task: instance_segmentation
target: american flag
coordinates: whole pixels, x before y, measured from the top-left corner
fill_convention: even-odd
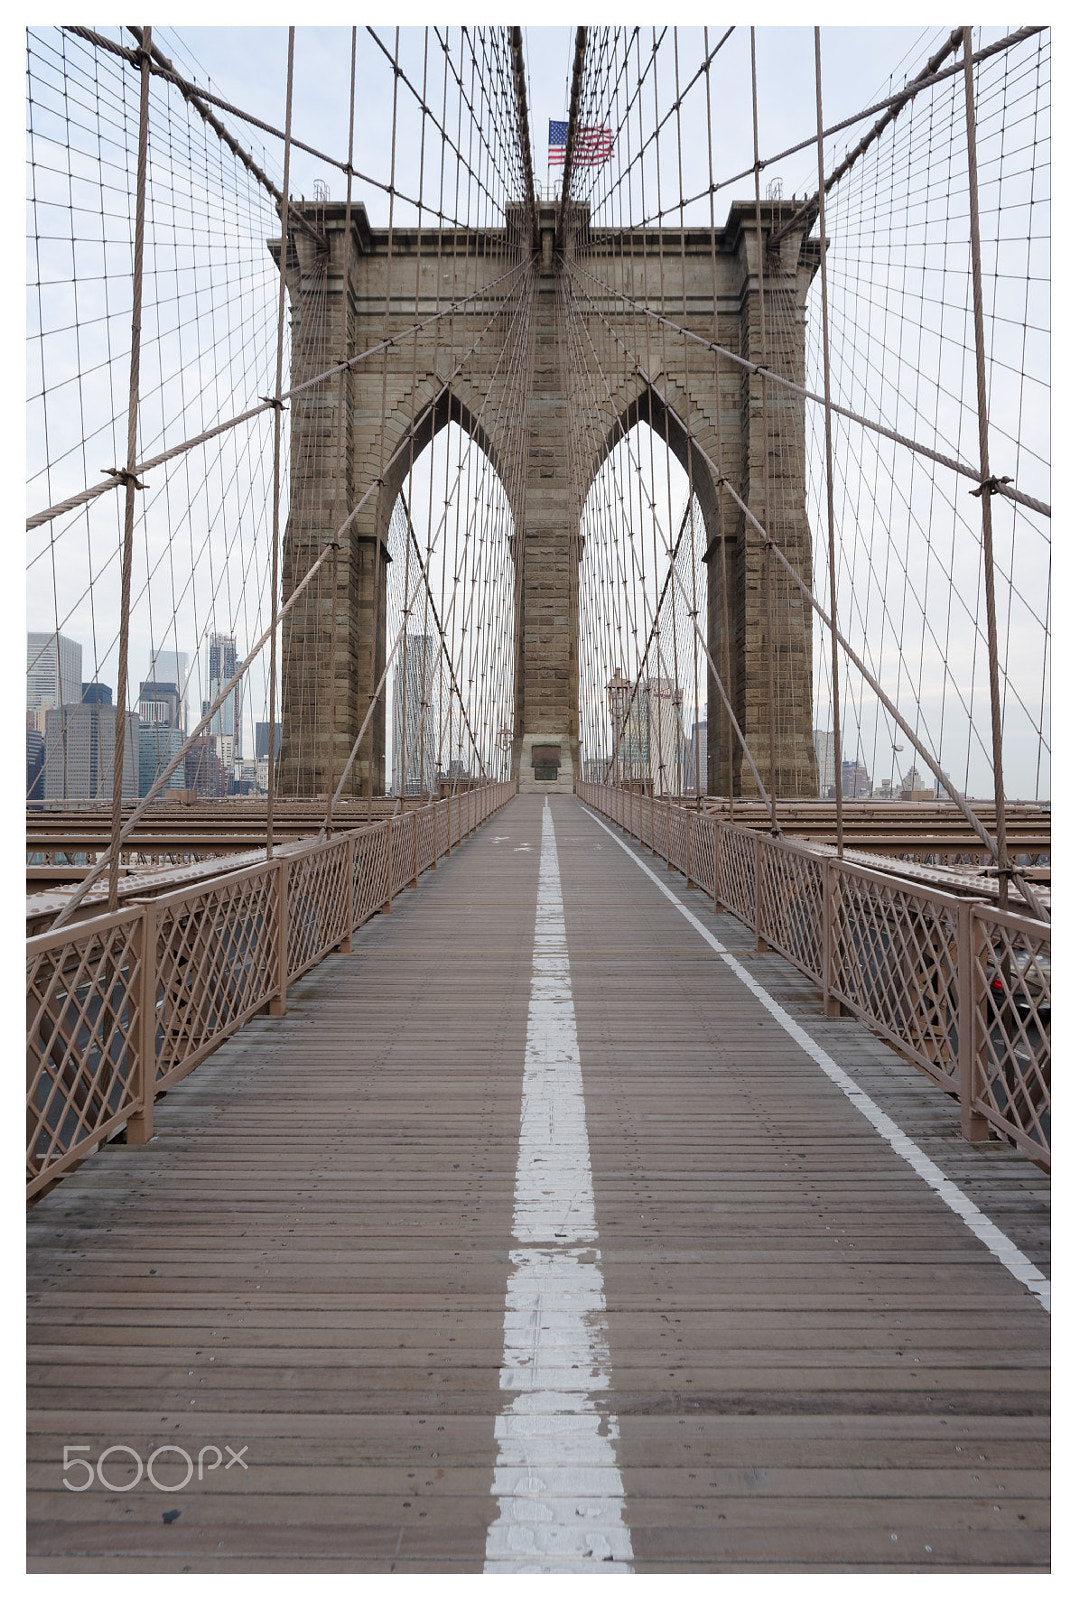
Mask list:
[[[597,166],[609,159],[615,146],[615,137],[607,127],[580,125],[577,130],[574,152],[575,163],[580,166]],[[566,152],[568,122],[549,120],[549,143],[548,166],[564,163]]]

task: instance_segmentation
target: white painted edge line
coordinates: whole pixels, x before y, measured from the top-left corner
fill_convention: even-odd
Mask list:
[[[484,1572],[510,1574],[631,1573],[633,1553],[616,1450],[618,1419],[606,1403],[612,1383],[605,1300],[561,882],[549,799],[543,805],[529,1010],[524,1062],[510,1270],[506,1288],[501,1389],[507,1401],[494,1426],[498,1448],[492,1492],[498,1498],[498,1514],[487,1530]]]
[[[1050,1313],[1051,1289],[1050,1281],[1016,1246],[913,1141],[751,975],[665,883],[634,852],[589,806],[582,809],[608,834],[678,910],[790,1036],[823,1071],[892,1148],[967,1226],[1009,1272],[1036,1297],[1046,1312]]]

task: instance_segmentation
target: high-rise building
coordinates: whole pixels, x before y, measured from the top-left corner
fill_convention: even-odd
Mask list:
[[[185,652],[158,650],[152,655],[147,674],[147,681],[176,684],[179,693],[180,701],[179,720],[177,724],[186,735],[188,729],[187,690],[189,666],[189,655]]]
[[[139,733],[139,796],[143,797],[148,794],[156,780],[182,748],[185,737],[181,729],[142,724]],[[181,761],[167,780],[163,792],[182,790],[186,787],[185,764]]]
[[[435,701],[435,677],[438,661],[436,642],[432,635],[408,634],[405,650],[398,656],[394,684],[393,707],[393,792],[399,795],[413,795],[433,792],[437,785],[437,707]]]
[[[833,731],[813,730],[813,740],[819,775],[819,789],[820,799],[834,798],[835,780],[834,737]]]
[[[218,751],[225,769],[230,771],[234,760],[242,758],[242,682],[240,682],[218,709],[208,727],[207,733],[218,740]],[[203,704],[203,717],[228,681],[235,675],[239,660],[234,637],[214,632],[210,635],[208,651],[208,698]]]
[[[193,740],[185,756],[185,788],[196,791],[201,798],[222,798],[225,791],[225,774],[215,740],[212,736],[202,736]]]
[[[92,681],[82,683],[81,703],[108,706],[113,706],[113,692],[111,686]]]
[[[117,708],[93,702],[50,708],[45,715],[45,756],[42,778],[45,800],[112,800]],[[133,800],[137,795],[139,779],[139,724],[136,714],[125,714],[122,797]]]
[[[871,794],[871,776],[861,761],[842,761],[842,798],[851,799],[869,798]]]
[[[181,723],[183,704],[180,686],[176,682],[150,678],[140,684],[138,711],[140,723],[139,744],[139,796],[145,796],[182,746],[185,736]],[[185,789],[186,784],[184,763],[181,763],[167,780],[164,791]]]
[[[27,637],[27,710],[35,714],[51,707],[76,706],[82,699],[82,645],[58,633],[28,632]],[[35,725],[42,733],[41,719],[35,715]]]
[[[178,685],[172,681],[154,680],[144,680],[140,685],[138,712],[141,723],[146,726],[180,730],[181,726],[181,694]]]
[[[620,773],[623,781],[649,783],[652,793],[659,795],[682,793],[685,757],[682,718],[682,693],[668,678],[651,678],[632,692],[620,754]]]
[[[43,776],[45,743],[43,734],[32,728],[26,729],[26,800],[44,800]]]
[[[255,761],[268,760],[269,752],[269,722],[255,723]],[[281,736],[281,724],[278,720],[274,725],[274,759],[279,756]]]
[[[685,753],[684,789],[686,793],[701,794],[707,791],[707,721],[704,719],[695,723],[688,737]]]

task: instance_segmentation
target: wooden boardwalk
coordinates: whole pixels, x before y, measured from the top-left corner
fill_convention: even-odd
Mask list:
[[[151,1146],[105,1149],[30,1213],[30,1570],[53,1571],[460,1573],[499,1570],[1035,1572],[1047,1568],[1048,1317],[1038,1300],[875,1130],[639,867],[645,860],[779,1003],[1036,1265],[1046,1268],[1046,1178],[1009,1149],[963,1146],[946,1098],[852,1020],[826,1020],[812,986],[638,850],[627,851],[574,799],[550,801],[563,913],[548,910],[535,938],[544,801],[523,795],[356,936],[353,954],[332,956],[291,991],[285,1019],[257,1018],[160,1103]],[[575,1092],[548,1077],[575,1042],[587,1125],[582,1148],[557,1133]],[[535,1160],[553,1216],[557,1180],[570,1184],[564,1222],[528,1231],[527,1160]],[[521,1282],[537,1259],[548,1274],[540,1314],[527,1313]],[[540,1158],[525,1156],[547,1110],[553,1134]],[[163,1448],[148,1478],[127,1489],[134,1467]],[[541,1099],[526,1113],[525,1058]]]

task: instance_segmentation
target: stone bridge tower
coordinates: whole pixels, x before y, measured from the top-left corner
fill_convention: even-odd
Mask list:
[[[574,208],[566,251],[590,280],[580,315],[609,319],[640,359],[576,394],[560,342],[567,269],[554,247],[557,207],[537,204],[535,244],[526,250],[522,208],[510,208],[507,230],[372,230],[363,206],[326,203],[304,213],[314,228],[290,234],[287,277],[292,313],[292,385],[335,367],[344,344],[350,356],[395,341],[350,369],[344,382],[344,451],[339,451],[339,382],[330,379],[292,402],[291,499],[283,553],[284,599],[360,500],[335,562],[336,589],[313,583],[286,620],[283,634],[281,792],[324,793],[343,769],[385,663],[387,531],[394,504],[414,459],[441,428],[455,420],[486,452],[501,477],[513,516],[517,627],[513,764],[522,788],[570,790],[579,770],[577,587],[583,500],[605,457],[638,421],[654,426],[687,471],[707,528],[708,645],[765,780],[773,731],[775,788],[779,795],[818,795],[812,738],[811,608],[771,562],[770,606],[780,625],[767,663],[763,547],[719,479],[718,467],[809,584],[812,539],[805,512],[803,400],[770,384],[765,405],[759,374],[715,357],[713,344],[771,368],[800,384],[804,377],[804,307],[819,248],[790,222],[796,207],[780,202],[763,206],[763,261],[758,260],[754,204],[734,203],[724,229],[654,229],[618,234],[589,229],[584,208]],[[709,674],[708,789],[713,793],[755,792]],[[379,703],[351,775],[350,793],[384,791],[385,717]],[[507,336],[479,339],[507,285],[527,298],[526,330],[511,350]],[[569,472],[569,406],[576,439],[590,462],[582,483]],[[634,300],[697,336],[660,338],[657,319],[627,307]]]

